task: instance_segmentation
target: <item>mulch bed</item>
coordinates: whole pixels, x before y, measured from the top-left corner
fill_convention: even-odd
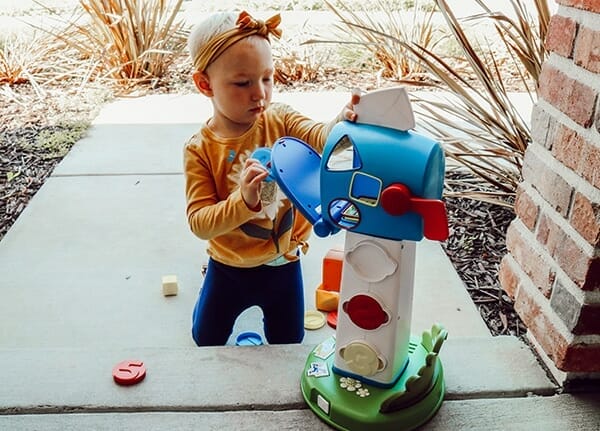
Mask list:
[[[106,90],[90,88],[80,92],[73,92],[71,83],[63,82],[61,86],[47,87],[42,91],[26,83],[9,87],[0,87],[0,116],[1,120],[0,125],[0,239],[4,236],[55,167],[59,163],[75,141],[80,137],[106,97]]]
[[[513,211],[507,207],[465,198],[445,197],[450,228],[450,237],[441,245],[446,253],[466,287],[467,290],[485,322],[493,335],[511,335],[524,338],[526,331],[526,327],[514,310],[512,301],[501,288],[498,278],[498,272],[501,259],[506,254],[505,237],[508,226],[514,217]],[[468,174],[460,174],[449,172],[446,177],[453,179],[454,184],[460,184],[460,179],[470,179]]]
[[[49,153],[37,146],[37,137],[42,133],[65,131],[64,118],[77,119],[85,122],[91,120],[106,98],[90,96],[95,90],[70,95],[67,106],[55,103],[68,91],[68,82],[61,88],[49,89],[44,99],[35,96],[31,87],[26,84],[14,87],[10,92],[14,97],[0,97],[0,118],[4,119],[0,127],[0,241],[64,155]],[[455,267],[473,301],[493,335],[505,335],[524,336],[526,329],[514,311],[512,302],[502,290],[498,281],[498,266],[502,257],[506,253],[505,242],[506,229],[513,217],[512,211],[501,206],[463,198],[447,197],[446,201],[451,233],[450,237],[442,246]],[[337,88],[333,82],[342,82],[345,87],[352,84],[347,76],[336,76],[336,79],[327,79],[320,83],[313,83],[304,88],[310,90]],[[365,89],[365,76],[354,77],[358,84]],[[297,92],[301,86],[293,85],[288,88]],[[172,91],[177,88],[172,87],[156,91]],[[53,95],[61,94],[60,98]]]
[[[60,160],[56,158],[46,158],[35,150],[36,135],[45,130],[52,130],[51,126],[38,124],[17,128],[0,128],[0,238],[3,237],[33,196],[42,185],[55,166]]]

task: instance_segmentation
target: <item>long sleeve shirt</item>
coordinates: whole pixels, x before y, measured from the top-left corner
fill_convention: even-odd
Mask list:
[[[184,155],[185,190],[187,201],[187,216],[189,225],[193,233],[200,238],[208,241],[208,254],[217,261],[234,267],[255,267],[272,261],[282,256],[294,261],[299,246],[306,246],[311,227],[307,220],[296,210],[274,183],[263,183],[260,208],[257,212],[247,207],[242,197],[239,185],[240,174],[245,160],[259,147],[270,147],[282,136],[293,136],[309,144],[318,152],[322,151],[328,134],[340,117],[327,124],[316,122],[302,115],[285,104],[273,103],[248,131],[236,138],[223,138],[213,133],[206,124],[185,144]]]

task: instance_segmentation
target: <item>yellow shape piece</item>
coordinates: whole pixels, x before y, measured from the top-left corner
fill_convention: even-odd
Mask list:
[[[361,341],[355,341],[340,349],[340,355],[352,372],[364,376],[371,376],[384,370],[386,365],[384,360],[380,357],[375,349],[365,342]]]
[[[305,329],[314,330],[318,329],[324,326],[326,321],[325,317],[321,312],[314,310],[310,310],[305,313],[304,321],[304,325]]]
[[[163,275],[162,278],[162,291],[164,296],[172,296],[177,295],[178,291],[178,284],[176,275]]]
[[[339,299],[339,292],[324,290],[321,284],[317,289],[315,293],[316,294],[315,301],[317,309],[325,312],[334,311],[338,309]]]

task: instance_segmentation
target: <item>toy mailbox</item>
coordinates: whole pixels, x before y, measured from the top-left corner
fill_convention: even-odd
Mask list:
[[[322,218],[315,223],[315,232],[322,236],[340,228],[355,232],[382,238],[418,241],[424,236],[430,239],[443,240],[447,238],[448,231],[445,207],[441,199],[444,176],[444,154],[437,142],[412,132],[370,125],[341,122],[334,127],[327,140],[322,156],[320,182],[321,200],[326,207],[321,208]]]
[[[430,418],[440,406],[444,394],[443,372],[437,356],[447,332],[437,325],[417,339],[410,334],[416,248],[416,242],[423,239],[444,240],[449,236],[445,207],[441,199],[444,176],[444,155],[438,143],[409,130],[414,126],[414,118],[406,92],[402,87],[365,94],[357,106],[358,123],[342,122],[334,127],[328,137],[321,157],[305,143],[294,138],[283,137],[273,146],[271,156],[272,174],[285,193],[312,224],[317,235],[324,236],[346,230],[336,336],[315,347],[308,359],[302,381],[302,392],[308,404],[323,420],[340,429],[406,430],[415,428]]]

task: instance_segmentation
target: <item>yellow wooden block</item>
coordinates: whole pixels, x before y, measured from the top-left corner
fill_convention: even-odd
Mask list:
[[[177,295],[178,291],[178,284],[176,275],[163,275],[162,278],[162,290],[164,296],[172,296]]]

